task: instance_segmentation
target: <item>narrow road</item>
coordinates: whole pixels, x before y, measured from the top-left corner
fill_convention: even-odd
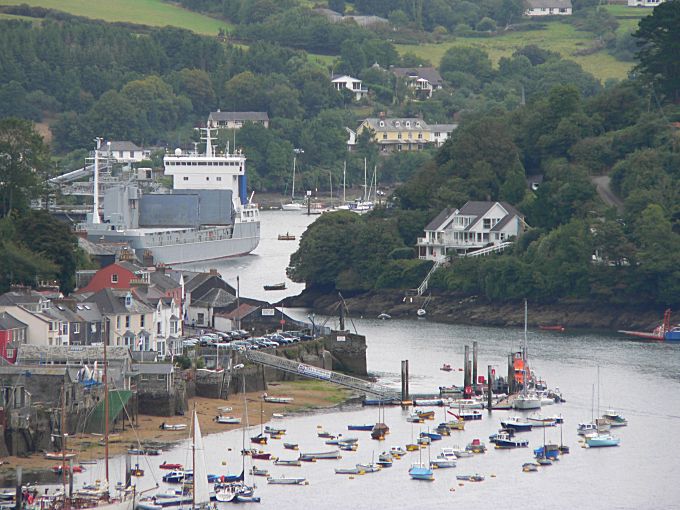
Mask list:
[[[602,200],[608,205],[616,208],[620,214],[623,210],[624,202],[612,192],[610,185],[611,179],[609,176],[598,176],[590,178],[596,187],[596,191]]]

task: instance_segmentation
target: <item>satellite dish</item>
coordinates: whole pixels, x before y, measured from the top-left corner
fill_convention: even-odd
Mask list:
[[[182,150],[180,148],[176,148],[174,152],[176,156],[180,156],[182,154]]]

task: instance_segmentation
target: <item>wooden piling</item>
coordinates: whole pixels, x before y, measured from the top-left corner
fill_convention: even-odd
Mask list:
[[[17,465],[16,470],[16,482],[15,505],[15,510],[21,510],[22,506],[22,467]]]
[[[508,357],[508,372],[507,376],[508,386],[508,394],[512,394],[516,392],[516,389],[514,373],[514,359],[511,353]]]
[[[469,367],[470,350],[468,345],[465,345],[464,356],[464,390],[468,388],[470,386]]]
[[[472,379],[473,393],[477,393],[476,389],[477,389],[478,372],[477,368],[478,358],[478,342],[473,340],[473,350],[472,373]]]
[[[492,412],[492,366],[488,364],[487,381],[487,408],[489,412]]]
[[[406,402],[410,400],[409,389],[409,360],[401,360],[401,398],[402,402]]]

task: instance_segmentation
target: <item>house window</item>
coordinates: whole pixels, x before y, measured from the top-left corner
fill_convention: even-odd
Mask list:
[[[484,218],[483,221],[483,228],[488,230],[489,229],[491,228],[491,219],[489,218]]]
[[[79,334],[80,330],[80,324],[78,323],[74,323],[73,328],[73,333],[75,334]]]
[[[406,121],[407,122],[405,124],[408,129],[409,127],[410,129],[411,125],[410,121]]]
[[[114,273],[111,276],[111,283],[118,283],[118,274]]]
[[[68,335],[68,323],[61,323],[61,334],[64,335]]]
[[[437,139],[438,138],[441,136],[441,133],[439,132],[435,132],[434,135]]]
[[[402,146],[403,145],[399,144],[397,146],[397,151],[401,151],[402,150]]]
[[[198,313],[197,316],[197,320],[199,324],[204,324],[205,317],[204,313]]]
[[[15,349],[11,348],[8,348],[6,351],[6,358],[13,358],[14,356]]]
[[[420,140],[422,140],[423,136],[423,134],[422,133],[418,133],[418,137],[416,137]]]
[[[208,177],[206,177],[206,181],[209,181],[211,179]]]
[[[161,322],[157,322],[157,334],[160,335],[161,333]]]
[[[162,374],[158,374],[157,376],[157,380],[161,381],[165,380],[165,376]]]
[[[397,135],[398,140],[399,139],[402,139],[402,134],[400,131]]]
[[[170,329],[172,334],[174,334],[178,333],[178,321],[174,320],[173,319],[170,323]]]
[[[157,349],[157,351],[160,356],[165,356],[165,342],[163,341],[157,340],[157,345],[156,343]]]
[[[121,328],[121,318],[122,317],[118,316],[116,318],[116,328],[119,329]]]
[[[222,181],[222,177],[221,176],[217,176],[219,177],[216,177],[217,182],[218,181]]]
[[[148,375],[144,375],[146,374],[142,375],[141,374],[140,379],[142,381],[148,381]]]
[[[395,125],[396,127],[400,127],[401,125],[400,121],[395,121]]]
[[[125,318],[125,327],[128,328],[130,327],[130,315],[126,315]]]
[[[382,137],[384,141],[385,140],[389,137],[388,136],[387,133],[383,133]]]
[[[384,127],[385,125],[384,121],[380,121],[379,124],[380,127]]]
[[[140,316],[140,327],[143,328],[145,327],[145,315],[143,314],[141,315]]]
[[[421,127],[421,125],[420,121],[416,121],[416,127],[419,127],[417,128]]]
[[[189,180],[188,176],[184,176],[183,179],[184,181],[188,181]]]

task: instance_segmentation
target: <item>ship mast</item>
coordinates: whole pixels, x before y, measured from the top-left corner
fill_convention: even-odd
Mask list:
[[[107,338],[103,343],[104,347],[103,349],[104,371],[103,373],[104,377],[104,414],[105,430],[104,434],[105,448],[105,473],[107,488],[109,483],[109,401],[108,378],[107,345]]]
[[[94,139],[96,143],[94,154],[94,167],[93,174],[94,172],[93,187],[93,209],[92,224],[100,224],[99,209],[99,176],[98,157],[99,151],[101,144],[101,138],[98,137]]]

